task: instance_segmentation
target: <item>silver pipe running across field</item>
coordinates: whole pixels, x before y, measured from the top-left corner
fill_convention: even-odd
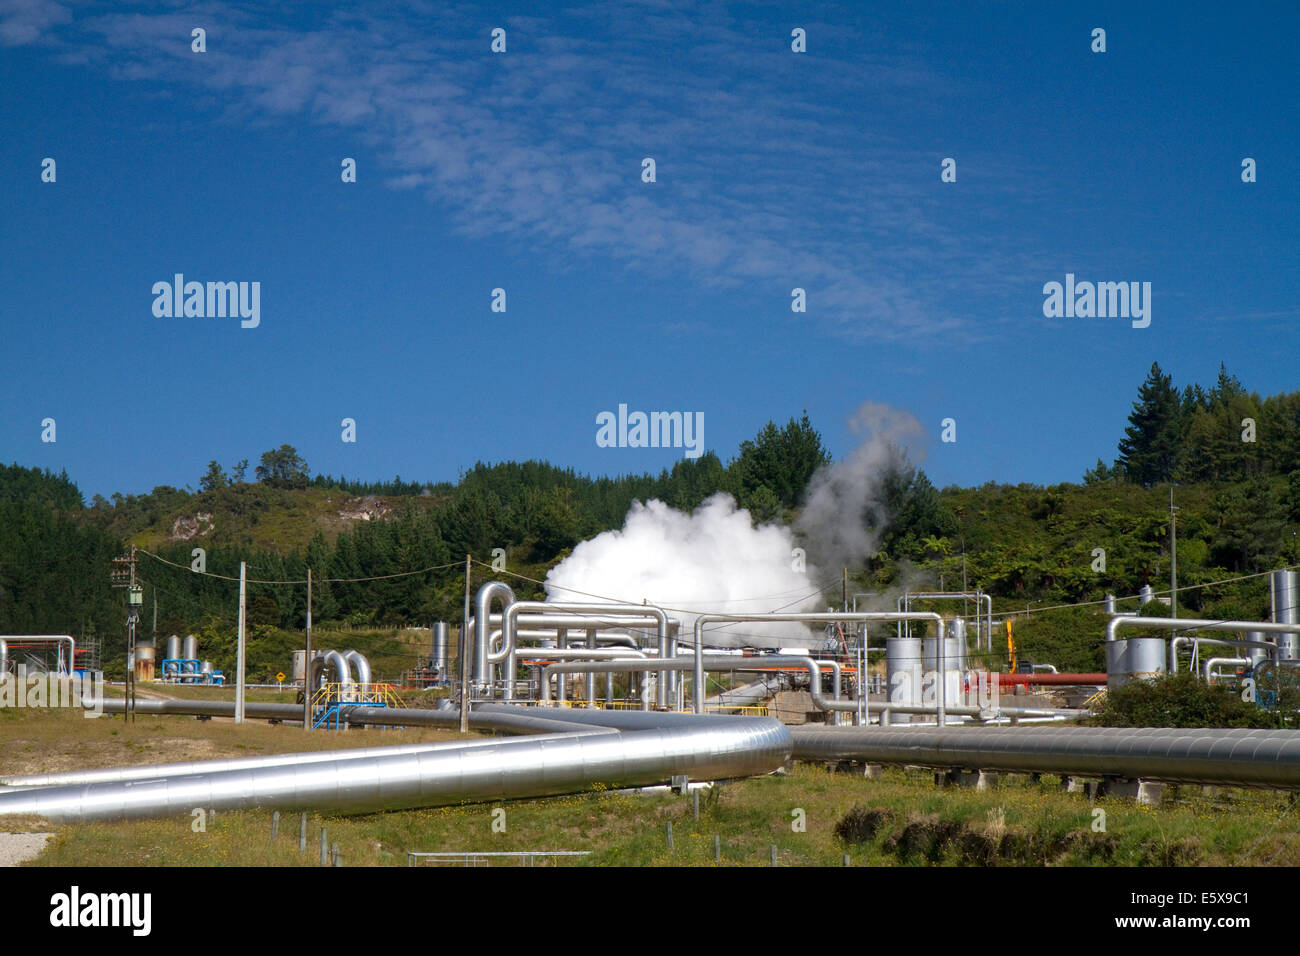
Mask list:
[[[1107,728],[1075,727],[911,729],[905,728],[824,728],[792,727],[794,760],[844,760],[934,768],[1110,777],[1180,783],[1300,790],[1300,733],[1288,730]]]
[[[0,790],[0,815],[33,814],[57,821],[81,822],[187,815],[197,808],[230,810],[251,808],[328,809],[362,812],[567,794],[593,789],[613,789],[666,784],[679,777],[697,781],[740,778],[773,772],[789,759],[791,739],[785,725],[767,718],[704,717],[676,714],[637,714],[646,720],[629,724],[624,715],[592,713],[593,720],[563,722],[511,708],[472,715],[472,726],[500,726],[502,716],[513,729],[534,729],[538,736],[431,744],[421,748],[381,748],[363,755],[341,751],[287,755],[272,764],[196,767],[156,776]],[[426,712],[455,727],[458,719],[453,710]]]

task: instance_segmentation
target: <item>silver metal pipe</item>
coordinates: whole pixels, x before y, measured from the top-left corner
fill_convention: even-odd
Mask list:
[[[1277,640],[1278,648],[1277,660],[1294,660],[1300,657],[1300,587],[1297,583],[1297,575],[1294,570],[1282,569],[1270,573],[1270,599],[1273,622],[1291,624],[1293,630],[1279,633]]]
[[[731,779],[773,772],[789,760],[790,732],[779,722],[764,718],[688,718],[684,721],[625,731],[547,734],[543,736],[433,745],[427,750],[350,759],[336,752],[329,761],[314,758],[305,765],[286,764],[140,780],[21,789],[0,795],[0,815],[32,813],[57,821],[77,822],[187,815],[198,807],[216,810],[258,807],[362,812],[533,797],[669,783],[677,775],[693,780]]]
[[[1169,782],[1300,789],[1300,735],[1293,731],[1214,729],[1074,728],[1045,727],[1025,728],[848,728],[826,729],[792,727],[794,759],[813,760],[847,759],[938,768],[1106,776]]]
[[[776,679],[765,677],[755,682],[732,688],[706,700],[705,706],[719,709],[738,708],[760,704],[781,689],[782,681],[779,674]]]
[[[936,623],[936,632],[942,637],[943,618],[938,614],[931,612],[830,612],[824,613],[757,614],[753,615],[711,614],[697,617],[694,627],[694,667],[693,708],[696,713],[702,713],[706,694],[703,659],[703,641],[704,625],[708,623],[739,622],[794,622],[827,624],[840,622],[869,623],[875,621],[932,621]],[[941,680],[940,685],[938,713],[943,716],[946,693],[944,687],[945,681]],[[939,649],[939,664],[941,672],[944,667],[943,644],[940,640]],[[855,706],[847,709],[854,710],[859,709]]]
[[[576,647],[561,648],[543,647],[526,647],[517,649],[517,656],[526,660],[608,660],[631,659],[654,659],[650,652],[629,648],[598,648]]]
[[[440,621],[433,624],[431,630],[431,650],[430,663],[432,668],[436,670],[440,679],[446,680],[449,676],[448,669],[448,654],[450,631],[448,623]]]
[[[26,643],[57,644],[58,652],[56,670],[61,673],[72,673],[75,668],[75,640],[69,635],[0,635],[0,641],[5,642],[7,648],[13,646],[21,646]],[[67,658],[65,663],[63,652],[63,645],[67,645]]]
[[[857,701],[846,701],[836,698],[828,700],[823,696],[820,685],[821,668],[826,667],[838,675],[841,669],[837,662],[816,660],[802,655],[761,655],[753,657],[713,656],[703,659],[704,670],[716,672],[735,671],[760,671],[770,667],[790,667],[801,668],[809,672],[810,694],[815,706],[820,710],[834,712],[853,711],[857,709]],[[666,661],[648,659],[643,661],[563,662],[550,665],[543,669],[542,686],[542,703],[550,703],[549,680],[550,674],[585,673],[641,673],[660,670],[682,672],[695,669],[697,662],[688,656]]]
[[[517,629],[515,633],[515,647],[507,648],[503,642],[503,631],[499,628],[491,631],[489,638],[489,667],[497,661],[504,661],[504,671],[507,676],[503,683],[505,700],[514,700],[514,684],[511,678],[516,672],[518,658],[522,654],[545,658],[546,654],[534,654],[534,650],[553,651],[557,648],[522,649],[518,646],[522,640],[540,640],[558,643],[563,641],[564,627],[553,631],[534,629]],[[627,650],[600,649],[600,653],[589,655],[593,659],[601,659],[609,657],[636,657],[645,656],[630,636],[624,634],[604,635],[598,632],[597,640],[607,643],[629,646]],[[565,659],[581,656],[567,653],[572,648],[564,648],[565,653],[550,655],[555,659]],[[531,617],[546,617],[539,615],[527,615]]]
[[[987,649],[992,651],[992,597],[980,590],[971,591],[906,592],[896,600],[896,606],[899,611],[910,611],[912,600],[973,599],[977,601],[976,624],[976,650],[982,649],[979,637],[979,609],[981,604],[986,604],[985,629],[987,637]],[[904,635],[902,622],[899,623],[897,637],[910,636],[910,632]]]
[[[515,640],[516,619],[523,613],[589,614],[587,626],[596,625],[603,618],[636,617],[652,616],[656,621],[657,643],[660,658],[667,658],[669,631],[669,618],[664,610],[655,606],[616,603],[596,604],[569,602],[516,601],[507,607],[502,616],[503,643],[507,654],[514,648]],[[667,707],[667,685],[661,678],[656,689],[659,707]]]
[[[520,613],[515,616],[512,643],[506,643],[505,626],[506,614],[488,615],[489,632],[486,643],[486,682],[475,691],[491,695],[495,682],[495,665],[503,663],[512,675],[518,643],[526,626],[530,627],[533,635],[540,639],[552,638],[549,632],[559,628],[615,627],[629,629],[660,626],[658,617],[650,613],[632,614],[623,612],[582,614],[548,611],[536,613]],[[637,642],[629,635],[603,635],[602,640],[637,647]],[[476,617],[470,620],[476,637],[476,649],[483,633]],[[506,688],[513,699],[513,682],[506,681]],[[558,606],[537,602],[531,602],[536,606],[549,608]],[[610,605],[579,605],[573,606],[603,608]],[[491,624],[496,624],[501,630],[491,630]],[[637,605],[643,611],[645,606]]]
[[[489,661],[489,634],[491,606],[494,600],[499,600],[505,608],[515,602],[514,592],[506,583],[498,581],[489,581],[482,585],[475,594],[474,637],[473,689],[475,693],[482,693],[485,688],[490,686],[492,678]]]
[[[1106,627],[1106,641],[1114,641],[1120,628],[1137,628],[1148,627],[1157,629],[1170,630],[1255,631],[1280,634],[1291,633],[1297,625],[1268,622],[1147,617],[1120,615],[1109,620]]]
[[[1189,644],[1193,646],[1193,662],[1199,656],[1199,644],[1213,644],[1217,646],[1227,646],[1263,649],[1268,652],[1265,656],[1276,656],[1276,644],[1266,641],[1236,640],[1187,636],[1174,636],[1170,642],[1170,669],[1172,673],[1178,673],[1178,659],[1177,655],[1179,647]]]
[[[7,679],[8,659],[8,647],[7,642],[4,638],[0,638],[0,681]]]
[[[373,682],[369,660],[357,650],[349,650],[343,653],[343,659],[352,665],[355,683],[367,685]]]
[[[517,636],[528,629],[546,630],[552,633],[559,626],[577,630],[595,626],[601,629],[601,638],[613,640],[617,637],[626,640],[631,636],[612,632],[634,631],[645,632],[648,640],[657,626],[657,619],[651,615],[625,615],[603,616],[598,613],[552,613],[524,613],[517,616],[515,623]],[[489,630],[494,631],[501,627],[503,614],[494,613],[489,615]],[[476,618],[471,618],[471,628],[476,627]],[[602,605],[588,605],[598,609]]]
[[[317,653],[308,666],[309,683],[310,687],[309,696],[317,691],[326,681],[326,677],[332,677],[332,682],[342,685],[340,689],[344,699],[351,699],[354,684],[349,663],[345,656],[336,650],[324,650]],[[249,705],[245,701],[245,714],[247,715]]]
[[[1218,666],[1227,665],[1238,666],[1236,665],[1249,666],[1253,663],[1251,658],[1237,658],[1213,657],[1207,660],[1204,670],[1206,683],[1210,682],[1213,670]]]

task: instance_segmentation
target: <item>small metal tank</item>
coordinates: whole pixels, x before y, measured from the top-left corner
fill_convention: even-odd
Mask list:
[[[430,664],[437,671],[440,678],[448,676],[448,653],[450,629],[448,623],[439,621],[432,625],[432,640]]]
[[[944,703],[955,705],[961,702],[964,672],[965,650],[964,635],[960,640],[952,635],[952,624],[962,624],[964,634],[964,621],[953,621],[939,627],[948,633],[943,637]],[[937,682],[939,667],[939,638],[928,636],[922,639],[922,651],[926,675],[935,675],[931,680],[936,681],[924,702],[938,704],[940,693]]]
[[[138,644],[135,650],[134,665],[135,680],[140,681],[153,681],[155,664],[156,650],[152,644]]]
[[[1167,646],[1164,637],[1138,637],[1106,642],[1108,688],[1115,689],[1134,679],[1144,679],[1163,675],[1167,668]]]
[[[921,703],[921,690],[924,667],[922,656],[922,639],[894,636],[886,638],[886,695],[890,703],[916,705]],[[907,724],[911,722],[910,715],[890,714],[890,724]]]
[[[199,672],[202,683],[211,683],[211,679],[214,669],[211,661],[205,660],[201,662]]]
[[[166,655],[165,659],[172,660],[176,660],[181,657],[182,643],[180,636],[172,635],[167,638],[166,647]]]
[[[302,683],[305,677],[306,651],[303,649],[293,651],[291,674],[292,681],[295,683]]]
[[[197,636],[190,634],[185,637],[183,643],[183,651],[182,653],[183,659],[190,660],[198,659],[197,649],[198,641]]]
[[[1270,575],[1270,590],[1272,613],[1272,618],[1275,623],[1300,623],[1300,590],[1297,586],[1297,575],[1295,571],[1285,570],[1277,570]],[[1279,660],[1293,660],[1300,659],[1300,626],[1296,632],[1276,634]]]

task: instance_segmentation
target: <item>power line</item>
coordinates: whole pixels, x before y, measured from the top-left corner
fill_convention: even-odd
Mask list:
[[[313,578],[313,582],[344,583],[358,583],[399,578],[429,573],[435,571],[462,567],[461,562],[456,562],[414,570],[382,575],[354,578]],[[190,573],[227,581],[238,582],[239,578],[206,571],[197,571],[188,566],[176,563],[144,549],[140,547],[139,553],[144,554],[162,563]],[[271,585],[306,585],[307,579],[280,580],[256,579],[248,578],[245,583]]]

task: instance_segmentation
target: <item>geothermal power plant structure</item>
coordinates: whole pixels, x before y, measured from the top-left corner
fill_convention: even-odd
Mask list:
[[[980,592],[921,592],[904,595],[893,610],[691,615],[648,604],[525,601],[500,581],[479,588],[452,667],[450,627],[433,627],[427,669],[453,693],[432,709],[409,708],[376,692],[368,660],[356,652],[321,651],[293,666],[305,683],[305,704],[243,703],[243,717],[309,723],[334,727],[423,726],[489,732],[492,736],[462,741],[68,772],[0,780],[0,814],[37,814],[55,820],[109,820],[189,813],[194,806],[224,809],[259,807],[368,811],[573,793],[588,790],[725,780],[770,773],[796,760],[925,766],[950,777],[1011,772],[1097,777],[1117,790],[1181,782],[1300,790],[1300,731],[1096,728],[1064,723],[1085,714],[1095,692],[1174,671],[1190,670],[1207,681],[1254,682],[1300,667],[1296,573],[1279,570],[1270,579],[1273,613],[1268,621],[1218,621],[1125,614],[1107,601],[1104,674],[1063,674],[1046,664],[1008,674],[983,671],[979,663],[1000,640],[991,597]],[[237,705],[228,701],[138,700],[135,712],[232,716]],[[1076,706],[1004,692],[1022,687],[1075,688]],[[959,599],[973,603],[974,615],[946,617],[930,607]],[[709,675],[730,675],[726,690],[710,695]],[[773,647],[772,634],[807,636]],[[105,712],[122,712],[122,700],[103,699]],[[199,660],[183,646],[172,660]],[[7,640],[0,636],[0,661],[7,661]],[[755,633],[762,633],[761,646],[745,646]]]

